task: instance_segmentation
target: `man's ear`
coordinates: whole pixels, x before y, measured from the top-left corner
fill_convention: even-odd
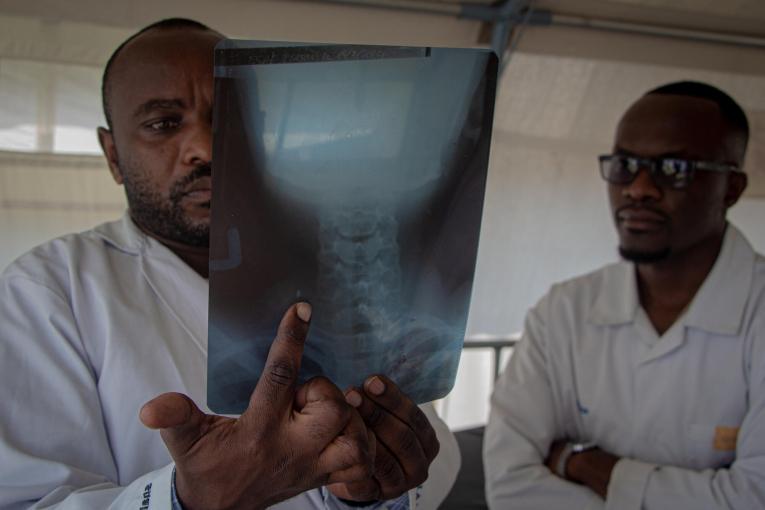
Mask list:
[[[743,172],[735,171],[728,173],[728,184],[725,196],[725,202],[726,208],[732,207],[740,198],[747,186],[748,182],[748,176]]]
[[[99,142],[108,164],[111,175],[117,184],[123,184],[123,177],[119,168],[118,159],[113,133],[109,130],[103,127],[98,127],[97,132]]]

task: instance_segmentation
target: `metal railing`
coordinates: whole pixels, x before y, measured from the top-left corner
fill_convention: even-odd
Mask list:
[[[465,338],[463,349],[493,349],[494,381],[499,376],[501,369],[501,358],[502,350],[508,348],[513,348],[520,337],[520,333],[509,335],[487,335],[483,334],[477,335],[472,335]]]

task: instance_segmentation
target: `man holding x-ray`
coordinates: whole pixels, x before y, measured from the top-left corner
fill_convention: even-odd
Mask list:
[[[264,374],[253,391],[248,409],[237,419],[202,412],[206,392],[208,255],[212,145],[213,49],[222,36],[197,22],[172,18],[147,27],[118,47],[107,66],[102,89],[108,128],[99,128],[99,138],[115,181],[125,186],[130,211],[121,220],[48,242],[16,260],[0,277],[0,508],[147,509],[282,508],[286,509],[363,508],[436,508],[453,482],[459,462],[454,439],[429,406],[418,407],[382,374],[368,378],[363,387],[344,392],[322,377],[298,386],[297,378],[306,335],[313,317],[309,303],[297,303],[286,311],[270,351]]]

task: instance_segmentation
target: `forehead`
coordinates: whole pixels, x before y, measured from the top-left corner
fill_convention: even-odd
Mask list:
[[[706,99],[681,96],[652,94],[644,97],[631,106],[622,118],[617,128],[615,144],[616,148],[642,156],[651,157],[673,154],[700,159],[717,159],[725,155],[728,132],[725,121],[716,103]]]
[[[123,48],[113,65],[110,80],[110,100],[113,117],[119,117],[132,113],[132,108],[148,100],[160,98],[182,98],[204,88],[212,89],[214,46],[221,38],[215,32],[192,29],[168,29],[150,31],[138,37]]]

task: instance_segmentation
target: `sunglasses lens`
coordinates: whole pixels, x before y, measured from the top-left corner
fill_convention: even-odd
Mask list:
[[[655,185],[667,189],[682,189],[688,186],[693,177],[694,171],[694,163],[684,159],[666,158],[655,160],[616,155],[606,155],[599,158],[601,175],[607,181],[614,184],[623,185],[629,184],[634,180],[640,169],[644,167],[650,171]]]
[[[602,157],[600,161],[601,169],[601,175],[606,181],[617,184],[626,184],[632,181],[639,168],[634,168],[633,160],[629,158],[617,156]]]
[[[668,158],[661,160],[656,174],[656,178],[663,186],[677,189],[686,187],[691,179],[691,165],[688,160]]]

